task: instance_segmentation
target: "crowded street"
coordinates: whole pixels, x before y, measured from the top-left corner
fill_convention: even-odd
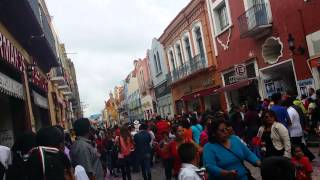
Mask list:
[[[320,17],[320,0],[120,0],[0,0],[0,180],[320,180]]]

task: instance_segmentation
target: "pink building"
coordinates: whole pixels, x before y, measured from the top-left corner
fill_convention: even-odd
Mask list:
[[[142,109],[144,116],[145,119],[150,119],[155,112],[155,97],[153,87],[153,83],[151,78],[151,74],[148,63],[148,57],[143,58],[145,59],[139,59],[134,61],[135,71],[136,74],[138,79],[139,89],[140,96]]]

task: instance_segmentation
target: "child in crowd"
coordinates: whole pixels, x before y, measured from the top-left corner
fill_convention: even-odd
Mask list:
[[[202,174],[204,174],[197,166],[199,163],[199,156],[197,148],[193,143],[183,143],[185,144],[181,144],[178,149],[178,153],[180,157],[182,163],[182,167],[179,174],[178,179],[179,180],[201,180],[203,179]]]
[[[296,180],[312,180],[311,175],[313,171],[312,165],[311,164],[308,158],[303,153],[301,147],[297,146],[293,146],[292,149],[292,162],[295,166],[296,170]]]

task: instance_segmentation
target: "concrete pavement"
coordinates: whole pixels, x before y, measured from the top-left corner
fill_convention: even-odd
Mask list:
[[[312,162],[314,172],[312,173],[313,180],[320,180],[320,159],[318,155],[319,149],[317,148],[310,148],[311,151],[316,155],[316,159]],[[159,162],[157,165],[156,163],[153,169],[152,167],[152,179],[155,180],[165,180],[164,170]],[[257,180],[261,180],[260,171],[260,169],[252,166],[251,165],[246,163],[247,166],[250,170],[252,174]],[[141,173],[133,173],[132,176],[132,180],[143,180]],[[121,177],[117,178],[113,178],[108,176],[107,175],[106,180],[119,180],[123,179]]]

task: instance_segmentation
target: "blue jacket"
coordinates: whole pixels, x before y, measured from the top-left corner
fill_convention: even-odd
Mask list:
[[[239,159],[233,154],[220,145],[216,143],[212,144],[213,143],[207,143],[204,147],[203,154],[203,158],[204,164],[209,174],[209,180],[216,180],[223,179],[221,176],[221,172],[224,168],[224,170],[236,170],[238,174],[237,180],[247,180],[246,174],[246,170]],[[239,137],[233,135],[229,138],[231,145],[230,150],[238,155],[238,156],[254,165],[258,160],[258,159],[248,148],[245,144],[241,142]]]
[[[150,143],[151,141],[151,136],[148,131],[144,131],[146,130],[142,131],[141,131],[134,135],[135,148],[135,152],[138,157],[144,157],[146,155],[151,153],[151,147]]]

